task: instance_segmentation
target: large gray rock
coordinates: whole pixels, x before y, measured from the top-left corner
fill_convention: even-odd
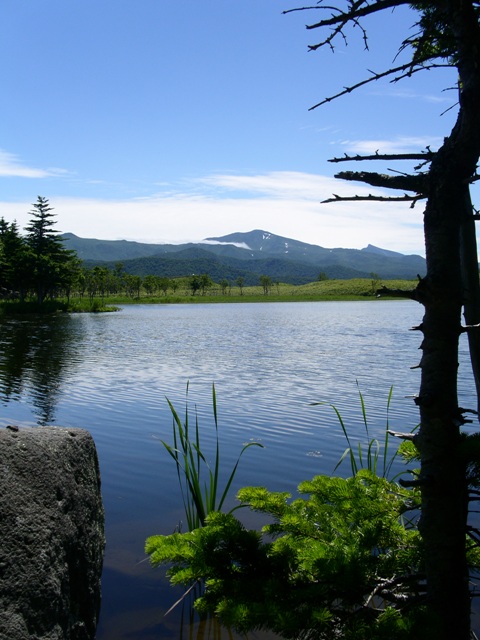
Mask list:
[[[89,640],[95,637],[100,601],[100,583],[104,546],[104,515],[100,489],[100,476],[95,445],[88,431],[55,427],[21,428],[17,430],[8,427],[0,430],[0,640]]]

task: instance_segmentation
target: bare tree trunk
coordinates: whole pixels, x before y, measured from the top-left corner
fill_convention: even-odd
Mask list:
[[[464,297],[464,284],[469,280],[464,269],[471,270],[472,264],[467,258],[466,233],[475,233],[466,216],[466,196],[469,182],[474,175],[480,151],[480,57],[478,20],[471,0],[438,0],[438,7],[443,16],[443,23],[451,25],[458,56],[456,64],[460,79],[459,114],[454,128],[432,161],[429,174],[428,198],[424,221],[427,268],[427,275],[417,289],[418,298],[425,306],[421,363],[422,379],[418,400],[421,422],[417,443],[421,458],[422,515],[419,527],[423,539],[427,584],[428,609],[437,623],[436,640],[467,640],[470,636],[470,601],[465,547],[468,510],[467,484],[465,463],[459,455],[460,431],[463,419],[457,400],[458,341],[461,330],[461,310]]]
[[[475,221],[473,215],[473,208],[470,196],[470,191],[466,187],[464,200],[465,208],[460,238],[461,246],[461,259],[464,301],[464,316],[466,325],[478,325],[480,321],[480,283],[478,267],[478,254],[476,236]],[[468,339],[471,363],[477,394],[477,413],[480,420],[480,331],[468,331]],[[472,410],[473,407],[466,407]]]
[[[478,0],[359,0],[347,2],[345,11],[334,5],[332,14],[307,28],[331,28],[326,38],[309,49],[330,46],[337,36],[345,36],[344,29],[347,24],[358,26],[361,18],[397,6],[409,4],[420,11],[420,34],[403,41],[413,46],[414,54],[410,65],[391,68],[348,87],[318,103],[314,108],[346,94],[368,83],[393,74],[396,80],[420,70],[448,64],[458,70],[459,109],[456,124],[438,152],[399,155],[397,159],[415,159],[420,161],[413,175],[387,175],[365,172],[343,172],[335,176],[348,180],[358,180],[370,185],[412,191],[415,195],[392,198],[375,196],[333,197],[324,202],[351,200],[416,201],[427,197],[424,221],[427,273],[413,295],[426,309],[420,329],[423,333],[420,390],[417,401],[420,411],[420,429],[415,441],[420,453],[421,471],[418,481],[422,492],[421,520],[419,526],[423,542],[428,610],[430,617],[424,637],[436,640],[468,640],[470,636],[470,599],[466,553],[468,494],[465,456],[460,454],[461,428],[465,421],[457,397],[458,353],[462,306],[467,324],[480,324],[480,291],[476,251],[475,230],[468,187],[475,178],[480,152],[480,8]],[[469,333],[469,343],[477,391],[480,397],[480,337]],[[372,156],[337,158],[332,161],[388,159],[376,153]],[[429,172],[421,169],[430,162]]]
[[[440,162],[431,169],[432,184],[425,214],[425,228],[427,267],[427,276],[419,285],[417,291],[418,299],[425,305],[425,313],[421,329],[424,337],[421,347],[423,353],[420,365],[422,374],[420,392],[417,402],[420,409],[421,426],[416,442],[421,458],[422,515],[419,527],[424,543],[424,556],[427,579],[428,606],[436,640],[467,640],[470,636],[470,600],[468,584],[468,571],[465,554],[465,537],[468,509],[466,474],[465,464],[456,453],[460,442],[461,417],[457,397],[458,343],[461,328],[462,280],[460,265],[460,240],[461,218],[457,189],[446,179],[440,154]]]

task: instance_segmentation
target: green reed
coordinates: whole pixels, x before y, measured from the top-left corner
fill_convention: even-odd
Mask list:
[[[362,420],[366,439],[364,443],[360,442],[355,446],[352,442],[350,435],[340,412],[335,405],[329,404],[335,412],[348,445],[334,469],[333,474],[337,470],[346,458],[349,459],[352,475],[356,475],[360,469],[366,469],[381,477],[394,480],[407,471],[402,471],[392,479],[390,477],[394,461],[403,454],[398,448],[391,453],[389,414],[393,391],[393,385],[389,391],[386,409],[386,423],[382,444],[376,437],[371,439],[364,397],[359,388],[359,394]],[[314,405],[324,405],[329,403],[323,402],[314,403]]]
[[[246,450],[252,446],[264,447],[260,443],[252,442],[245,444],[241,450],[223,488],[220,487],[221,455],[215,385],[212,385],[212,400],[215,435],[215,452],[213,466],[209,463],[201,446],[199,424],[197,411],[195,409],[195,419],[193,428],[190,419],[188,400],[189,386],[187,382],[185,417],[183,423],[171,401],[167,398],[168,404],[173,417],[173,446],[163,441],[161,442],[175,462],[188,527],[190,531],[204,525],[207,515],[214,511],[221,511],[237,471],[240,460]]]

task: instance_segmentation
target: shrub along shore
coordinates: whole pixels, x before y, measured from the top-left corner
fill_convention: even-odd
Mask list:
[[[267,289],[262,286],[251,286],[239,288],[238,286],[222,287],[214,283],[203,291],[192,292],[189,286],[179,287],[173,292],[150,293],[140,288],[134,295],[117,294],[73,295],[68,298],[58,298],[44,301],[40,308],[35,299],[22,302],[16,300],[0,301],[0,314],[9,315],[19,313],[92,312],[100,312],[116,310],[120,305],[135,304],[178,304],[286,302],[324,301],[360,301],[389,299],[403,297],[398,292],[404,291],[406,299],[416,286],[416,281],[408,280],[376,280],[359,278],[347,280],[324,280],[301,285],[293,285],[282,283],[271,283]]]

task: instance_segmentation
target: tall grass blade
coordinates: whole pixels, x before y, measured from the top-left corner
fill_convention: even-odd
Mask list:
[[[215,385],[212,385],[212,401],[215,435],[215,450],[213,467],[210,466],[201,446],[200,429],[197,412],[195,408],[195,427],[193,437],[190,431],[188,396],[189,386],[187,383],[185,417],[183,424],[172,402],[167,397],[167,402],[172,415],[173,446],[162,440],[163,445],[175,463],[186,517],[189,530],[203,526],[209,513],[221,510],[226,499],[237,471],[240,460],[246,450],[252,446],[264,447],[261,443],[251,442],[243,446],[234,466],[228,477],[223,490],[220,489],[221,457],[217,403]]]
[[[393,387],[391,385],[387,401],[386,416],[386,425],[385,442],[383,460],[383,473],[384,477],[388,477],[390,474],[392,466],[398,454],[398,451],[388,462],[387,458],[387,454],[389,446],[390,427],[389,422],[389,415],[390,407],[393,391]]]
[[[339,411],[336,406],[330,405],[334,410],[336,414],[342,429],[344,436],[347,441],[348,447],[345,451],[340,460],[334,468],[334,473],[348,454],[350,458],[350,463],[352,471],[352,475],[356,475],[358,471],[358,466],[355,457],[353,448],[350,440],[349,435],[342,417]]]
[[[365,400],[361,391],[358,387],[362,422],[365,431],[366,443],[359,442],[354,449],[350,435],[340,412],[335,405],[324,402],[316,402],[311,405],[323,405],[327,404],[334,410],[348,445],[335,467],[333,473],[339,468],[346,458],[349,459],[352,475],[356,475],[360,469],[366,468],[375,474],[393,481],[408,471],[401,471],[391,478],[392,470],[395,460],[400,456],[397,448],[392,455],[390,444],[390,425],[389,418],[393,392],[393,387],[391,385],[387,400],[385,432],[382,445],[378,439],[370,437],[370,433]]]

